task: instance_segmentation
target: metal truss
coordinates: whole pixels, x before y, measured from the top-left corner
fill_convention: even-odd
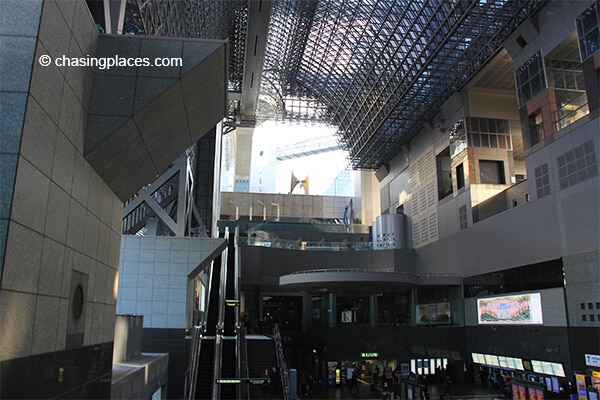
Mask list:
[[[524,20],[532,15],[543,5],[544,1],[518,0],[351,0],[347,1],[329,0],[274,0],[265,64],[261,89],[282,104],[284,117],[294,119],[309,118],[314,110],[324,120],[338,127],[341,145],[349,152],[351,166],[356,169],[375,169],[392,159],[402,146],[418,133],[424,123],[434,117],[443,103],[464,85],[499,51],[503,42]],[[297,99],[295,103],[320,105],[297,110],[289,109],[288,104],[295,104],[291,99]]]
[[[213,39],[229,39],[229,91],[241,92],[244,64],[244,59],[247,24],[247,2],[240,0],[229,0],[225,1],[213,0],[127,0],[124,32],[130,34]]]

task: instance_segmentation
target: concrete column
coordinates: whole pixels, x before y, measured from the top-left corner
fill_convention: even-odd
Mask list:
[[[377,319],[377,295],[375,294],[371,294],[370,297],[370,321],[369,326],[372,327],[376,327]]]
[[[328,298],[329,306],[328,304],[329,327],[331,328],[336,326],[337,318],[336,299],[336,295],[333,293],[329,293]]]
[[[410,309],[410,314],[411,318],[410,319],[409,326],[415,326],[418,320],[418,316],[414,313],[416,313],[416,303],[417,293],[417,289],[416,287],[412,289],[411,288],[410,302],[409,311]]]

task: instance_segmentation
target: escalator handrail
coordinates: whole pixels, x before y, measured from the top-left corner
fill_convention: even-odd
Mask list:
[[[275,344],[276,353],[278,366],[280,371],[280,377],[282,381],[283,393],[284,400],[288,400],[291,392],[291,385],[290,381],[289,372],[284,356],[281,336],[278,323],[275,323],[273,330],[273,337]]]
[[[198,325],[193,327],[194,331],[193,332],[192,343],[191,358],[190,367],[188,370],[188,374],[186,377],[187,384],[186,385],[187,394],[186,398],[190,400],[194,399],[196,390],[197,380],[197,374],[201,344],[201,336],[203,329],[202,325]]]
[[[220,275],[218,303],[218,315],[216,329],[215,344],[215,348],[213,364],[212,395],[212,400],[219,400],[220,394],[220,385],[216,384],[216,379],[221,376],[222,364],[222,351],[224,326],[225,304],[225,298],[226,278],[228,254],[229,246],[227,246],[222,254]],[[229,242],[229,229],[226,227],[224,236],[227,243]]]

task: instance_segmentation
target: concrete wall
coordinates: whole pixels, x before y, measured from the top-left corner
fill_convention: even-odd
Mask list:
[[[119,279],[119,292],[117,306],[117,313],[122,314],[139,314],[144,316],[144,328],[156,328],[183,329],[189,326],[189,308],[188,275],[200,264],[222,243],[223,239],[190,238],[180,237],[157,237],[123,236],[121,248],[122,255]]]
[[[26,36],[9,37],[8,42],[16,58],[13,62],[31,66],[31,81],[14,82],[13,106],[24,105],[20,147],[13,148],[19,155],[9,159],[17,165],[8,230],[0,294],[0,325],[4,328],[0,339],[0,360],[66,349],[68,332],[74,330],[84,337],[75,346],[113,341],[113,335],[122,204],[83,158],[83,138],[90,93],[92,70],[85,68],[60,68],[52,65],[43,68],[38,61],[41,55],[79,57],[95,52],[97,31],[84,1],[47,1],[41,2],[2,2],[3,29],[9,29],[14,24],[13,34]],[[87,281],[87,291],[84,295],[84,320],[74,322],[69,320],[72,276],[75,271]],[[20,14],[37,13],[42,12],[38,31],[19,18]],[[18,132],[18,120],[10,125]],[[3,21],[10,21],[7,28]]]
[[[563,260],[565,272],[566,290],[568,301],[567,306],[567,310],[570,326],[583,327],[600,326],[600,289],[600,250],[595,250],[565,257]]]
[[[42,66],[40,57],[82,57],[95,55],[98,33],[85,1],[30,0],[23,1],[1,1],[0,6],[1,84],[2,134],[2,179],[0,243],[6,238],[0,287],[0,368],[3,374],[0,390],[2,397],[14,398],[87,397],[109,397],[111,361],[115,315],[117,274],[119,259],[122,204],[113,192],[93,170],[83,156],[84,135],[92,81],[92,68]],[[43,371],[60,371],[63,385],[55,385],[56,377]],[[81,288],[80,297],[76,297],[77,287]]]
[[[250,216],[249,203],[253,204],[253,221],[262,221],[263,215],[263,206],[258,203],[259,200],[266,204],[266,215],[269,220],[275,219],[277,215],[277,210],[275,206],[271,205],[272,202],[280,205],[280,216],[319,218],[334,218],[343,219],[345,208],[349,203],[351,198],[332,196],[318,196],[310,195],[250,193],[233,192],[221,192],[221,215],[235,218],[236,213],[235,205],[230,203],[230,201],[237,202],[239,207],[239,216]],[[366,224],[370,224],[373,221],[362,221]]]

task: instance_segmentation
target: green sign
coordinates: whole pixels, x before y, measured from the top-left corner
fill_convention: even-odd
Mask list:
[[[379,352],[362,352],[360,353],[361,358],[378,358],[379,356]]]

